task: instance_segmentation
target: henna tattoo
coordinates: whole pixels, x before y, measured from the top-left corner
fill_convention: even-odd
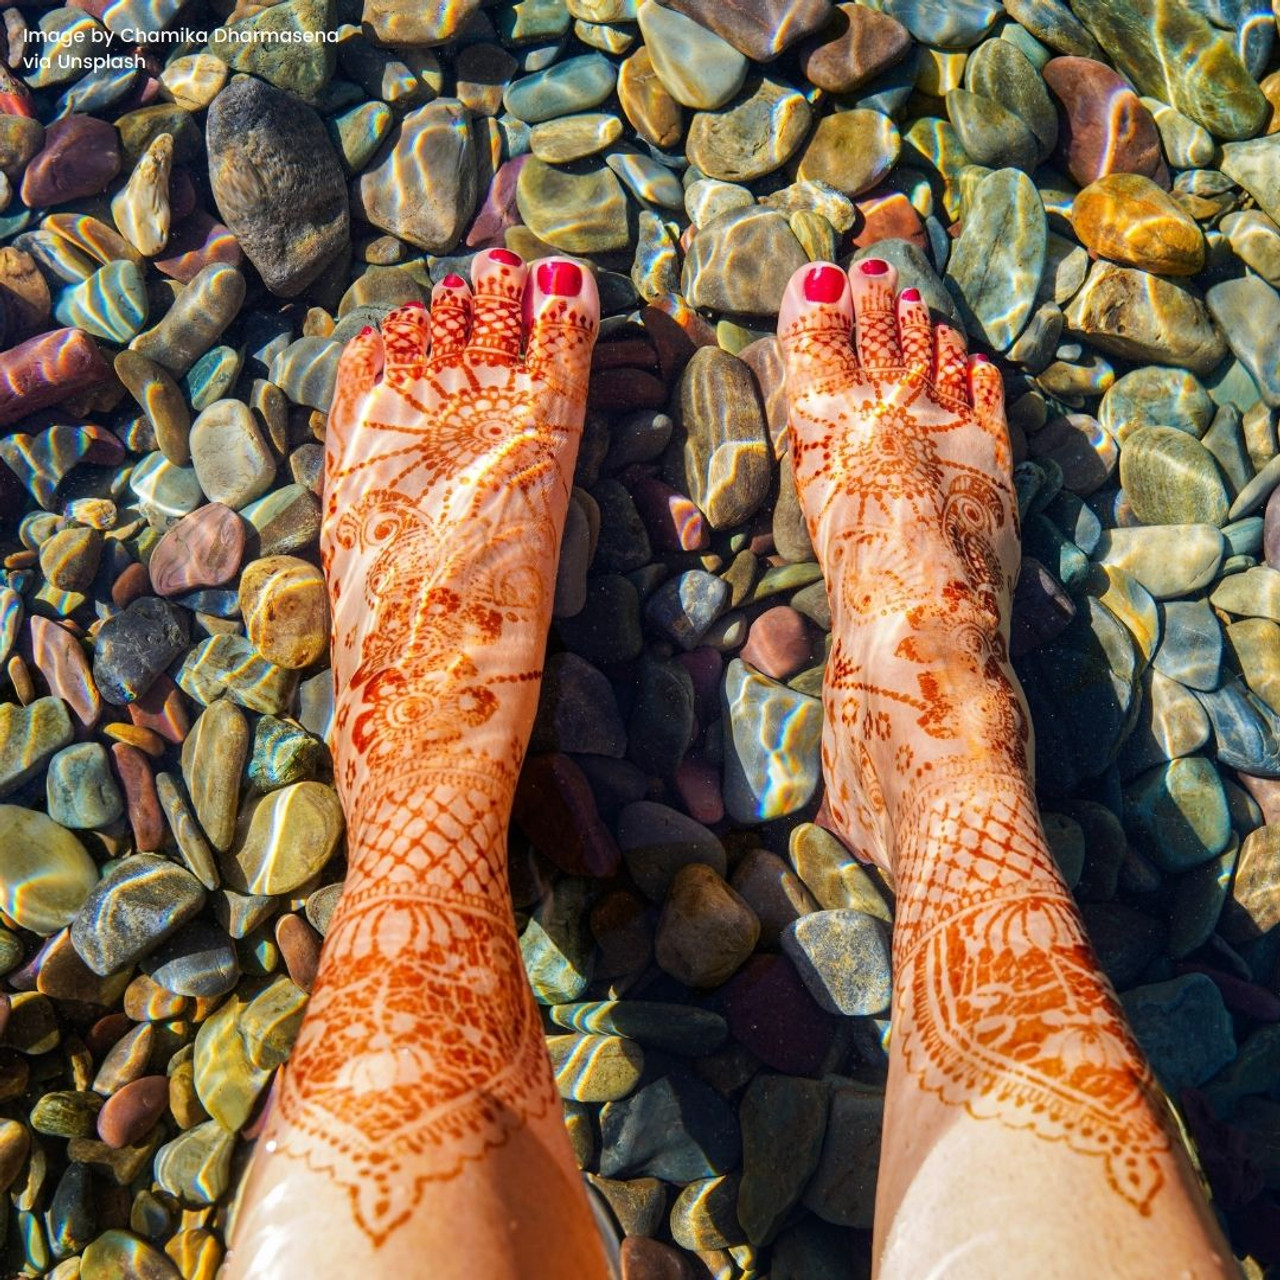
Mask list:
[[[430,1182],[455,1178],[464,1166],[558,1105],[541,1029],[520,958],[506,880],[506,833],[511,804],[535,709],[560,540],[585,404],[586,376],[595,329],[594,300],[543,298],[521,355],[525,270],[489,254],[478,269],[474,298],[459,284],[439,286],[431,310],[400,308],[383,325],[380,380],[377,340],[358,339],[343,356],[327,442],[322,556],[334,608],[335,774],[347,817],[349,874],[329,932],[306,1020],[279,1090],[277,1150],[327,1175],[348,1193],[355,1221],[376,1248],[412,1216]]]
[[[855,293],[857,358],[852,357],[849,320],[838,307],[801,307],[780,331],[788,363],[791,441],[797,488],[831,598],[834,640],[825,675],[823,760],[830,813],[849,843],[877,861],[896,884],[894,1044],[919,1086],[945,1103],[1101,1160],[1113,1191],[1145,1215],[1163,1186],[1170,1141],[1161,1095],[1091,950],[1073,902],[1057,871],[1036,811],[1028,770],[1030,728],[1007,651],[1008,618],[1019,558],[1017,513],[998,377],[989,365],[974,377],[971,396],[964,340],[946,325],[931,329],[923,306],[896,309],[884,284],[861,282]]]

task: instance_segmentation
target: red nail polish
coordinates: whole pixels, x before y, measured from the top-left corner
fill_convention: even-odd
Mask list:
[[[412,308],[425,310],[427,305],[424,301],[413,299],[415,300],[410,300],[403,304],[406,309]]]
[[[522,260],[518,255],[513,252],[503,248],[497,248],[490,251],[490,259],[501,264],[511,266],[518,266],[522,265]]]
[[[907,288],[902,291],[900,295],[900,300],[906,302],[920,302],[921,296],[919,290],[912,288]]]
[[[888,265],[885,261],[875,258],[869,258],[864,260],[860,264],[860,269],[863,274],[871,276],[879,276],[887,273],[889,269]]]
[[[374,328],[371,326],[364,326],[357,336],[360,338],[366,337],[374,333]]]
[[[464,288],[466,284],[465,280],[460,276],[452,273],[445,276],[440,283],[444,287],[452,289]]]
[[[809,271],[805,277],[803,289],[806,300],[817,303],[835,303],[843,296],[846,278],[843,272],[833,266],[820,266]]]
[[[974,363],[988,364],[992,363],[989,357],[984,354],[976,352],[972,354],[971,359]]]
[[[576,264],[568,262],[545,262],[539,266],[537,274],[537,284],[544,294],[563,297],[576,296],[582,287],[582,271]]]

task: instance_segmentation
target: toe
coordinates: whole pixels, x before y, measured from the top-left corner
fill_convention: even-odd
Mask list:
[[[939,322],[935,328],[933,381],[938,391],[954,399],[969,403],[968,367],[967,345],[963,333],[947,322]]]
[[[376,329],[366,326],[359,334],[348,342],[341,355],[326,430],[326,474],[331,477],[335,474],[344,450],[359,421],[361,402],[366,394],[374,388],[383,365],[383,342]]]
[[[890,263],[878,258],[868,257],[854,264],[849,273],[855,319],[855,337],[859,362],[866,370],[901,367],[902,357],[899,341],[896,299],[897,273]]]
[[[931,378],[933,366],[933,331],[928,308],[917,289],[907,288],[898,295],[897,307],[898,336],[903,365],[912,373],[923,379]]]
[[[585,401],[591,355],[599,325],[600,305],[596,282],[590,271],[574,260],[558,257],[543,259],[533,265],[527,303],[529,319],[527,362],[530,373],[570,399]]]
[[[382,324],[382,338],[384,353],[384,378],[391,385],[415,381],[422,376],[425,361],[428,332],[428,317],[425,303],[411,302],[390,312]]]
[[[465,349],[470,332],[472,305],[470,290],[465,280],[458,275],[447,275],[432,291],[430,325],[430,359],[433,364],[457,358]]]
[[[472,267],[473,294],[472,303],[472,323],[468,349],[475,357],[496,363],[511,364],[519,358],[522,344],[522,307],[528,270],[520,256],[504,248],[494,248],[477,254]]]
[[[801,268],[794,273],[784,293],[779,313],[777,333],[785,356],[787,395],[792,399],[805,392],[818,390],[833,381],[841,384],[857,374],[857,364],[852,346],[853,310],[847,275],[833,264],[819,262]]]
[[[1012,466],[1011,449],[1004,407],[1003,380],[996,366],[982,354],[975,354],[969,358],[968,367],[969,394],[978,422],[995,441],[997,463],[1007,472]]]

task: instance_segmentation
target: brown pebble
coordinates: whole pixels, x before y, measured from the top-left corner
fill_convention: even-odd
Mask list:
[[[805,618],[790,606],[780,605],[767,610],[753,622],[740,655],[742,660],[749,663],[764,674],[776,680],[785,680],[803,669],[810,661],[813,643]]]
[[[147,568],[140,563],[134,562],[129,565],[116,577],[111,589],[112,602],[122,609],[143,595],[153,594]]]
[[[92,1024],[85,1033],[86,1046],[95,1058],[101,1058],[132,1028],[134,1020],[126,1013],[117,1011],[105,1015]]]
[[[28,668],[21,656],[16,654],[10,657],[6,670],[19,702],[25,707],[35,700],[36,694],[34,684]]]
[[[181,745],[185,740],[190,728],[190,720],[185,696],[168,675],[162,673],[142,697],[128,704],[129,716],[135,725],[150,730],[171,743]]]
[[[116,1149],[133,1144],[141,1139],[154,1126],[168,1106],[169,1084],[167,1078],[161,1075],[143,1076],[124,1086],[108,1100],[98,1115],[97,1130],[101,1140]]]
[[[128,816],[137,851],[156,852],[162,847],[167,829],[150,766],[144,753],[128,743],[115,742],[111,749],[117,775],[125,793]]]
[[[167,990],[145,974],[138,974],[129,984],[124,993],[123,1006],[126,1014],[136,1022],[147,1022],[180,1017],[189,1011],[189,998]]]
[[[620,1251],[622,1280],[691,1280],[691,1269],[685,1258],[672,1247],[659,1241],[641,1236],[631,1236],[623,1240]]]
[[[111,739],[137,747],[151,757],[157,759],[163,755],[167,747],[165,740],[151,730],[129,723],[113,723],[103,726],[103,733]]]
[[[284,960],[289,977],[301,989],[310,995],[313,988],[319,961],[322,938],[300,915],[288,913],[278,918],[275,928],[275,939]]]
[[[597,409],[627,409],[662,408],[666,406],[669,395],[666,385],[659,377],[637,368],[604,368],[592,375],[588,395],[589,407]]]
[[[26,1158],[30,1145],[30,1133],[19,1121],[4,1118],[0,1123],[0,1193],[7,1191],[17,1177]]]
[[[92,1083],[93,1091],[103,1095],[111,1095],[146,1073],[156,1053],[154,1028],[152,1023],[140,1023],[116,1043],[104,1057]]]

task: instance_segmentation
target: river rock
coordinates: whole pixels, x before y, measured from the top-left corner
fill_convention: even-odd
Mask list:
[[[1204,266],[1205,240],[1197,224],[1169,194],[1148,178],[1138,174],[1111,173],[1088,185],[1076,195],[1072,208],[1072,226],[1083,243],[1097,255],[1159,275],[1196,275]]]
[[[779,211],[757,208],[745,208],[729,211],[698,228],[682,269],[682,292],[692,305],[713,310],[759,315],[776,313],[791,275],[809,260],[787,219]]]
[[[1280,406],[1280,294],[1265,281],[1251,276],[1214,284],[1205,295],[1209,308],[1221,328],[1232,351],[1252,376],[1266,404],[1273,407]]]

